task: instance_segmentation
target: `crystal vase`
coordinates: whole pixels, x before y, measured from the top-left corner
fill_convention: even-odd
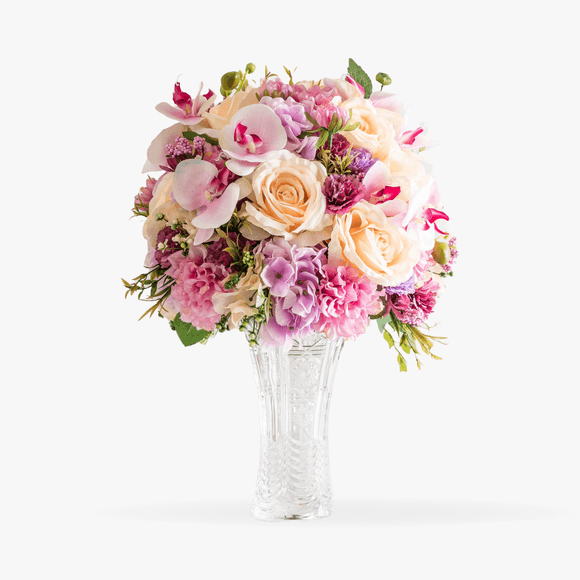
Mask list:
[[[261,431],[259,468],[252,512],[254,518],[262,520],[306,519],[329,516],[332,509],[333,499],[329,463],[328,427],[329,408],[333,380],[344,339],[330,340],[320,334],[313,334],[294,342],[290,350],[259,346],[250,349],[258,388]]]

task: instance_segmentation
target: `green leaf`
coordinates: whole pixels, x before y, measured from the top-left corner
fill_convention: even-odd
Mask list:
[[[329,135],[328,131],[323,130],[320,136],[315,145],[315,149],[317,149],[324,145],[328,139]]]
[[[389,346],[389,348],[392,348],[394,345],[395,344],[394,339],[387,329],[385,329],[383,333],[383,338],[388,342]]]
[[[184,346],[189,346],[200,342],[206,338],[211,334],[209,331],[197,329],[190,323],[182,321],[178,312],[173,322],[177,333]]]
[[[385,316],[381,318],[377,319],[377,324],[380,331],[381,332],[385,331],[385,327],[391,320],[391,315],[390,313]]]
[[[369,98],[372,92],[372,81],[368,75],[353,59],[349,59],[349,65],[347,71],[350,76],[359,84],[364,88],[365,92],[365,98]]]
[[[360,125],[360,122],[355,122],[357,123],[350,123],[345,126],[341,129],[343,132],[356,130],[355,129]]]
[[[334,133],[337,127],[339,120],[337,113],[333,113],[331,120],[328,127],[328,130],[330,133]]]
[[[401,354],[398,354],[397,359],[399,366],[400,372],[407,372],[407,366],[405,360]]]
[[[205,141],[211,145],[218,146],[218,140],[215,139],[210,137],[206,134],[205,133],[199,134],[195,132],[191,131],[186,131],[182,133],[183,137],[191,141],[196,137],[202,137]]]
[[[314,126],[318,126],[318,122],[307,112],[305,110],[305,115],[308,121],[314,125]]]

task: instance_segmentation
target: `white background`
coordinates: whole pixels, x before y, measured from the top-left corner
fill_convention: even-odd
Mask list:
[[[580,514],[578,336],[578,104],[576,20],[568,2],[491,1],[477,4],[444,1],[434,2],[287,3],[142,2],[33,2],[4,8],[2,44],[2,278],[3,334],[0,415],[0,576],[4,579],[119,579],[252,578],[533,579],[580,579]],[[171,122],[153,110],[156,103],[169,100],[178,74],[184,89],[194,93],[200,81],[218,91],[220,74],[252,62],[277,72],[298,66],[297,79],[341,76],[351,56],[373,76],[385,70],[411,109],[411,122],[427,121],[430,137],[442,144],[429,152],[460,249],[460,261],[434,316],[449,344],[436,350],[445,359],[399,375],[394,356],[375,329],[344,349],[331,406],[331,462],[336,501],[335,515],[323,521],[264,524],[249,519],[259,446],[257,400],[243,336],[232,332],[204,346],[185,349],[161,319],[136,321],[147,305],[125,298],[120,280],[141,273],[145,247],[138,220],[129,220],[133,197],[144,183],[141,168],[150,139]]]

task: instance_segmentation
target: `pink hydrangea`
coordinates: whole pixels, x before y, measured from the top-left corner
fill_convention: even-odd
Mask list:
[[[320,317],[314,329],[325,334],[331,339],[342,338],[356,338],[364,333],[369,323],[369,315],[376,314],[381,311],[380,295],[375,284],[365,277],[361,277],[359,271],[349,266],[341,266],[335,267],[327,265],[322,267],[323,277],[319,285],[318,297],[320,312]]]
[[[169,257],[170,267],[166,273],[177,281],[172,288],[168,306],[180,313],[181,320],[188,322],[197,328],[209,331],[213,330],[221,317],[213,308],[212,297],[218,291],[223,291],[223,281],[229,274],[223,264],[207,261],[207,249],[203,246],[191,246],[188,256],[184,256],[182,252],[176,252]]]

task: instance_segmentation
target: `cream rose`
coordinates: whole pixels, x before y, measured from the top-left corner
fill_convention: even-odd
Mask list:
[[[250,224],[272,235],[280,236],[299,245],[311,246],[329,238],[332,221],[332,216],[326,214],[326,201],[321,188],[326,176],[326,171],[322,165],[299,157],[290,152],[284,150],[279,152],[275,158],[258,166],[254,172],[252,180],[253,190],[245,204],[242,214]]]
[[[249,87],[244,91],[238,92],[226,98],[221,102],[204,113],[202,115],[212,129],[220,130],[228,124],[235,113],[240,109],[249,105],[259,103],[256,97],[257,91],[255,87]]]
[[[215,310],[218,314],[225,315],[230,314],[228,321],[228,326],[230,330],[238,328],[243,318],[247,316],[252,316],[258,313],[258,308],[263,300],[261,292],[263,285],[259,274],[253,270],[249,270],[241,279],[233,291],[227,292],[216,292],[211,299]]]
[[[369,150],[373,156],[383,161],[387,159],[391,151],[398,149],[395,138],[402,121],[398,114],[388,110],[375,108],[368,99],[357,96],[342,102],[341,107],[347,111],[352,111],[351,122],[360,124],[356,129],[342,133],[353,146]]]
[[[186,211],[176,202],[172,199],[171,194],[173,187],[173,182],[174,172],[169,172],[164,175],[155,186],[154,195],[149,204],[149,214],[143,227],[143,234],[148,243],[151,248],[155,248],[157,244],[157,237],[160,231],[168,225],[172,224],[175,219],[181,222],[188,233],[194,238],[197,228],[191,224],[192,219],[196,216],[196,211]],[[159,214],[163,216],[161,219],[157,219]]]
[[[334,266],[346,263],[351,264],[376,284],[387,286],[397,285],[409,279],[420,257],[419,247],[407,234],[403,229],[393,226],[379,208],[367,202],[363,201],[354,206],[350,213],[335,216],[329,249],[329,263]]]

